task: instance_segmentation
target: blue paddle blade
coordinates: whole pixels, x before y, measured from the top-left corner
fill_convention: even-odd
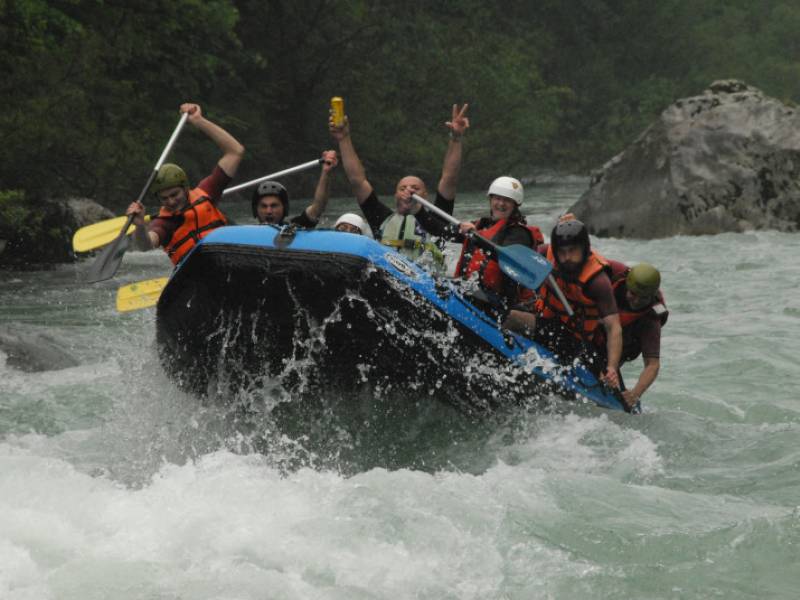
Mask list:
[[[532,249],[523,245],[512,245],[510,246],[497,246],[493,249],[496,252],[500,267],[503,273],[524,287],[535,291],[542,285],[552,269],[551,263],[538,253]]]

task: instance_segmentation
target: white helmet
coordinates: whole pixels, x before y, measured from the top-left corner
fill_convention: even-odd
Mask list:
[[[362,235],[372,237],[371,230],[363,218],[356,214],[352,213],[345,213],[338,218],[334,225],[334,230],[339,224],[346,223],[356,227],[360,230]]]
[[[515,202],[518,207],[522,205],[524,194],[523,186],[520,181],[512,177],[506,176],[502,176],[495,179],[488,188],[487,196],[495,195],[509,198]]]

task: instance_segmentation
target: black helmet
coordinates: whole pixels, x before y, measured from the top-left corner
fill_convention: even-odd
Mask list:
[[[588,231],[585,225],[580,220],[571,220],[560,222],[553,228],[551,235],[551,243],[556,261],[558,261],[558,249],[568,246],[581,246],[583,253],[583,261],[587,261],[590,251],[590,243]]]
[[[285,219],[288,215],[289,207],[289,198],[288,193],[285,187],[276,181],[264,181],[258,185],[252,196],[251,204],[253,216],[258,219],[257,207],[259,200],[265,196],[277,196],[283,206]]]

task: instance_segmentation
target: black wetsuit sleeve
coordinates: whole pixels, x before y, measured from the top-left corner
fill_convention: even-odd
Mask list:
[[[361,209],[376,239],[380,239],[380,228],[384,221],[391,215],[393,211],[379,200],[374,190],[361,205]]]
[[[423,207],[416,216],[418,223],[431,235],[454,241],[460,241],[464,239],[460,235],[456,226]],[[452,215],[454,204],[454,200],[449,200],[445,198],[437,191],[436,199],[434,205],[445,212]]]
[[[302,228],[311,229],[316,228],[317,222],[310,219],[304,209],[304,211],[301,214],[297,216],[290,219],[290,222]]]

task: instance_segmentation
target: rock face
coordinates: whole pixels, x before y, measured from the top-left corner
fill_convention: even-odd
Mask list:
[[[8,266],[16,268],[35,268],[50,264],[75,261],[75,256],[72,250],[72,236],[77,229],[86,225],[115,216],[112,212],[90,199],[51,200],[40,202],[36,202],[26,199],[23,195],[11,196],[4,197],[3,213],[13,217],[0,224],[0,266]]]
[[[681,234],[695,235],[763,229],[793,232],[800,230],[800,112],[739,81],[716,81],[702,95],[679,100],[665,110],[658,121],[649,127],[631,146],[608,162],[592,177],[590,188],[570,210],[597,236],[648,238],[666,237]]]

